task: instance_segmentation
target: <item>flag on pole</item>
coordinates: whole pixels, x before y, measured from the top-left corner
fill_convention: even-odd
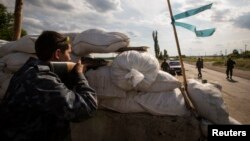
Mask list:
[[[202,30],[198,30],[197,31],[196,26],[190,24],[179,22],[177,22],[173,23],[177,26],[180,26],[189,30],[195,33],[197,37],[207,37],[213,35],[214,31],[215,33],[215,28],[206,29]]]
[[[196,26],[190,24],[179,22],[175,22],[175,20],[176,20],[189,17],[197,14],[204,11],[205,10],[210,9],[212,7],[212,3],[201,7],[190,10],[177,14],[173,16],[173,24],[176,24],[174,25],[179,26],[187,29],[195,33],[197,37],[207,37],[213,35],[213,33],[214,33],[216,29],[214,28],[206,29],[202,30],[198,30],[197,31]]]

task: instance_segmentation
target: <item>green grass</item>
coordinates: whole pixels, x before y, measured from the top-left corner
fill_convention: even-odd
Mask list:
[[[233,59],[236,63],[235,68],[242,70],[245,70],[250,71],[250,58],[233,58]],[[212,62],[212,65],[217,66],[219,66],[224,67],[225,65],[225,61],[226,63],[227,58],[219,57],[205,57],[203,58],[204,62]],[[184,61],[189,62],[187,63],[196,64],[194,63],[198,60],[197,59],[196,57],[187,58],[189,57],[185,58],[184,57]]]

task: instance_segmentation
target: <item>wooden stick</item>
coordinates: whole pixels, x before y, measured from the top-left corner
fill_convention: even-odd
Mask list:
[[[193,104],[193,102],[191,98],[190,100],[189,95],[187,89],[187,82],[186,77],[185,70],[182,58],[179,42],[176,30],[174,23],[173,15],[171,7],[170,0],[167,0],[168,5],[169,9],[172,22],[173,30],[174,30],[174,34],[175,38],[178,51],[179,59],[181,64],[182,72],[183,77],[184,89],[187,95],[186,96],[184,92],[183,94],[183,90],[182,93],[184,97],[184,99],[188,107],[188,108],[192,109],[192,107],[191,105],[195,106]],[[194,106],[193,108],[195,109],[191,110],[196,115],[197,115],[197,111]],[[189,98],[189,100],[187,99]]]
[[[170,0],[167,0],[170,13],[171,18],[172,20],[172,24],[174,32],[174,34],[175,38],[178,51],[179,59],[181,64],[182,72],[183,76],[184,88],[187,89],[187,82],[186,77],[185,70],[181,54],[181,52],[178,38],[175,26],[173,22],[174,22],[173,17],[172,8],[171,10]]]

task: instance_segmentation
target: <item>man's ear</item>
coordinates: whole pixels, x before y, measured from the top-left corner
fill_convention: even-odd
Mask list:
[[[60,58],[61,49],[60,51],[60,49],[57,49],[54,54],[54,58],[57,60],[61,59]]]

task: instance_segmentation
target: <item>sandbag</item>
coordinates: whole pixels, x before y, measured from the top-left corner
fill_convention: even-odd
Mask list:
[[[145,110],[151,114],[156,115],[167,115],[184,116],[189,114],[189,112],[187,109],[185,105],[184,99],[179,89],[174,89],[173,91],[163,92],[154,93],[150,92],[145,93],[141,92],[139,96],[138,94],[136,97],[136,102],[138,102]]]
[[[118,55],[113,61],[111,67],[111,78],[112,82],[120,88],[121,88],[127,91],[132,89],[137,90],[144,91],[148,89],[155,80],[158,74],[159,68],[159,63],[157,59],[153,56],[150,54],[146,52],[140,53],[142,52],[132,51],[127,51]]]
[[[114,52],[123,47],[127,47],[128,46],[128,42],[123,41],[114,43],[110,45],[106,46],[108,45],[95,45],[87,43],[83,41],[82,42],[78,42],[80,43],[74,45],[73,47],[73,51],[76,55],[80,56],[84,56],[89,54],[92,53],[110,53]]]
[[[13,46],[13,51],[28,53],[35,53],[35,42],[38,37],[38,35],[28,35],[24,36],[15,42],[13,43],[12,48]]]
[[[159,70],[158,74],[155,81],[152,84],[146,91],[149,92],[162,92],[171,91],[175,89],[176,88],[180,88],[181,86],[181,82],[176,78],[170,74],[161,70]]]
[[[90,86],[95,89],[98,97],[99,98],[103,99],[104,98],[124,98],[126,97],[126,92],[123,90],[114,85],[111,81],[110,74],[110,66],[104,66],[102,67],[101,67],[96,70],[90,70],[85,73],[85,75],[88,81]]]
[[[8,54],[12,52],[13,51],[13,47],[12,46],[14,42],[8,42],[4,44],[4,42],[0,47],[0,57],[4,57],[3,56]]]
[[[7,89],[11,78],[12,78],[13,74],[0,72],[0,101],[2,99]]]
[[[124,113],[135,113],[146,112],[135,100],[135,96],[137,96],[137,92],[135,91],[128,91],[126,94],[127,97],[125,98],[118,98],[104,99],[100,101],[99,102],[99,106],[102,108],[106,108],[117,112]]]
[[[129,38],[124,34],[123,33],[113,32],[107,32],[103,30],[99,29],[91,29],[84,31],[76,36],[73,42],[73,45],[75,45],[81,42],[83,42],[94,45],[101,46],[108,46],[114,43],[115,43],[123,41],[128,41]]]
[[[3,57],[2,60],[6,65],[6,69],[11,72],[15,72],[31,57],[37,58],[36,55],[26,53],[18,52],[16,53],[11,53]]]
[[[203,84],[198,81],[193,79],[189,79],[188,82],[188,89],[189,97],[193,103],[199,114],[203,117],[217,124],[228,124],[229,118],[229,114],[227,110],[227,108],[223,100],[220,90],[213,85],[206,83],[207,84]]]

